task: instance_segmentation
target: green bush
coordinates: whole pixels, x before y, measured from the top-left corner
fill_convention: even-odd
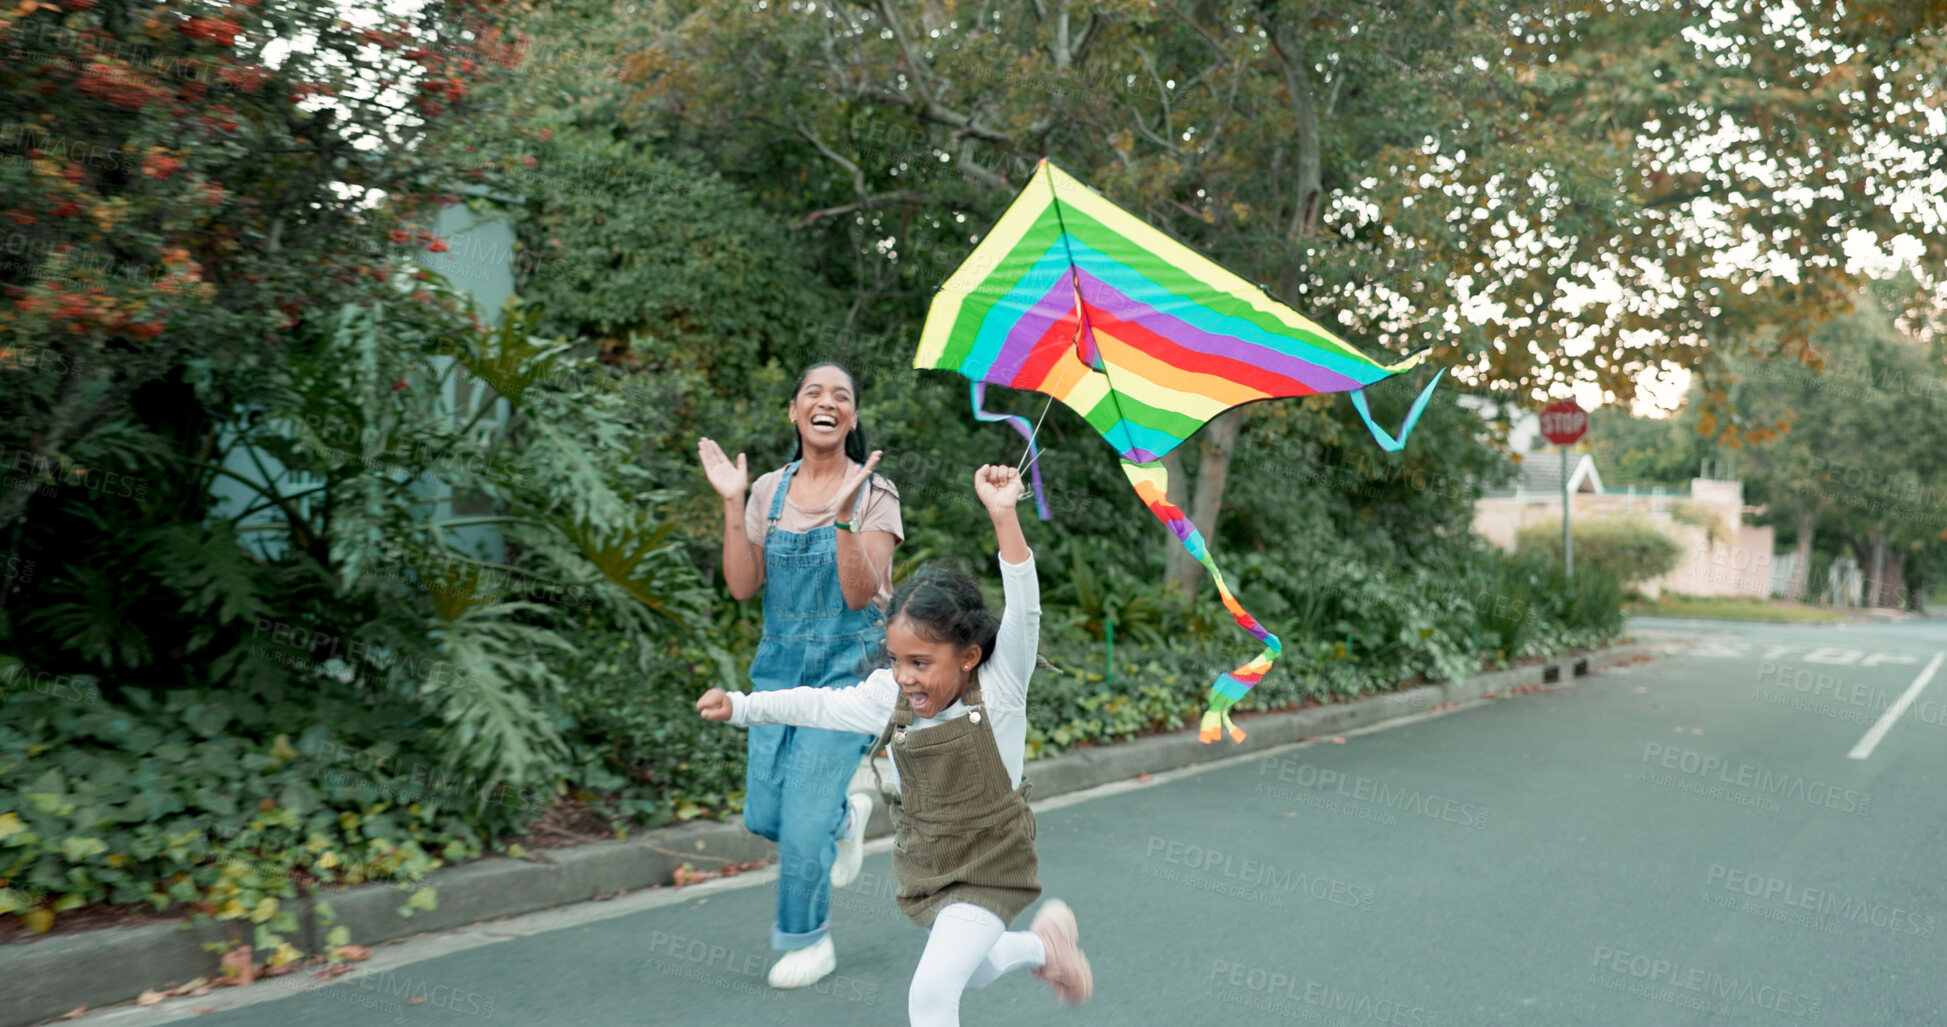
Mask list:
[[[1576,568],[1588,568],[1610,575],[1624,586],[1653,579],[1675,570],[1683,549],[1677,542],[1640,520],[1620,516],[1572,522]],[[1524,527],[1517,532],[1517,552],[1545,551],[1559,562],[1562,558],[1561,532],[1557,526],[1538,524]]]
[[[309,889],[389,880],[412,892],[400,912],[432,907],[433,891],[413,884],[438,865],[481,857],[491,836],[510,832],[553,797],[445,775],[438,771],[439,752],[414,750],[422,737],[401,706],[344,695],[292,696],[266,711],[286,724],[310,724],[298,734],[253,741],[240,734],[236,698],[187,690],[123,689],[124,705],[107,704],[90,684],[60,696],[13,689],[0,698],[7,713],[0,727],[0,873],[0,913],[17,913],[35,930],[46,930],[56,914],[93,903],[185,907],[198,914],[253,925],[250,940],[275,966],[300,956],[284,937],[296,928],[296,915],[282,904]]]

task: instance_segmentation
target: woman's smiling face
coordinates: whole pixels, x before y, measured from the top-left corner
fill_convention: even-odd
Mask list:
[[[854,382],[845,371],[835,366],[819,366],[807,374],[789,409],[789,418],[796,428],[806,449],[842,449],[845,437],[857,423]]]
[[[890,670],[916,716],[929,719],[937,716],[961,697],[980,659],[980,646],[958,647],[949,642],[930,641],[919,634],[910,618],[900,614],[887,625],[885,646]]]

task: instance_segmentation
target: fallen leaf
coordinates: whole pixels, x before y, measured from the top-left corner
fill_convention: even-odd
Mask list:
[[[413,1005],[417,1005],[422,1004],[426,1001],[426,997],[422,996],[408,998],[406,1004]]]
[[[60,1021],[65,1021],[78,1019],[85,1015],[88,1007],[84,1005],[78,1006],[57,1018]]]
[[[343,959],[355,961],[365,960],[371,958],[371,952],[369,948],[361,945],[343,945],[336,948],[336,953]]]
[[[340,963],[322,968],[314,976],[315,980],[326,981],[349,973],[356,969],[349,963]]]
[[[1341,745],[1346,744],[1344,738],[1340,736],[1334,736],[1330,739],[1333,744],[1339,744]]]
[[[1146,772],[1137,774],[1136,781],[1146,783],[1152,780],[1152,775]]]
[[[686,861],[673,871],[672,876],[675,884],[682,886],[693,884],[709,879],[710,874],[696,870]]]
[[[137,997],[135,1004],[139,1006],[147,1006],[159,1003],[170,993],[153,990],[144,990]]]
[[[217,1007],[208,1007],[194,1010],[193,1012],[200,1015],[214,1013],[221,1010]]]
[[[224,954],[219,961],[226,974],[232,975],[233,983],[246,986],[254,982],[256,973],[252,960],[253,948],[249,945],[239,945]]]
[[[208,983],[208,978],[198,977],[173,989],[169,990],[166,994],[173,996],[187,995],[205,988]]]

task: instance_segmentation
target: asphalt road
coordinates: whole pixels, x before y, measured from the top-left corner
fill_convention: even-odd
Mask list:
[[[1095,973],[1095,999],[1079,1010],[1059,1006],[1041,981],[1018,973],[964,999],[963,1024],[1246,1025],[1472,1025],[1947,1024],[1947,704],[1947,670],[1900,703],[1947,651],[1947,622],[1912,622],[1865,628],[1738,626],[1657,620],[1634,624],[1640,637],[1687,630],[1703,640],[1688,651],[1535,694],[1499,699],[1277,754],[1052,803],[1038,815],[1043,892],[1073,905]],[[198,1016],[208,999],[96,1014],[87,1021],[135,1027],[189,1017],[208,1027],[509,1023],[547,1027],[905,1024],[905,994],[924,936],[893,909],[889,859],[881,845],[834,907],[839,974],[812,991],[774,992],[765,985],[773,885],[754,878],[592,904],[450,938],[427,937],[384,949],[362,978],[300,993],[286,980],[235,990],[277,997]],[[1897,712],[1866,754],[1862,743],[1888,709]]]

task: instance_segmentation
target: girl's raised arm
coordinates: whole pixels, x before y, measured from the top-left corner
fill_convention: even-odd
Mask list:
[[[1021,564],[1030,558],[1018,517],[1016,508],[1022,494],[1022,483],[1018,470],[1002,465],[985,465],[977,471],[975,477],[976,492],[993,522],[1001,559],[1008,564]]]
[[[987,466],[976,473],[976,488],[993,521],[1000,555],[1004,597],[1004,606],[990,665],[993,673],[983,674],[982,687],[989,701],[1005,707],[1024,707],[1029,681],[1036,662],[1041,611],[1036,571],[1019,522],[1016,508],[1023,492],[1020,475],[1013,467]]]

